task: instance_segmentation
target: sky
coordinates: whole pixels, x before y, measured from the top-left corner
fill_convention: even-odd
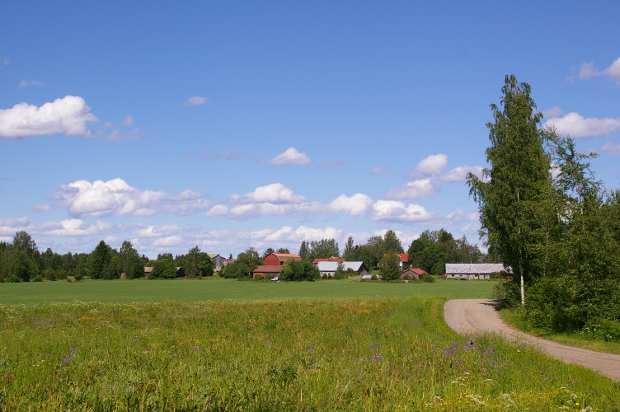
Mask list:
[[[153,257],[164,251],[181,253],[196,245],[211,253],[235,254],[246,248],[285,247],[297,252],[300,241],[334,236],[342,245],[349,234],[358,242],[392,228],[406,246],[424,230],[443,228],[481,245],[477,210],[463,178],[469,172],[477,174],[486,166],[484,151],[488,144],[489,104],[498,103],[505,74],[513,74],[530,84],[545,126],[576,139],[579,150],[600,154],[592,163],[597,176],[609,190],[620,186],[620,2],[609,1],[520,2],[365,2],[353,1],[277,2],[151,2],[48,2],[1,1],[0,5],[0,240],[9,241],[17,230],[28,230],[41,249],[88,252],[102,239],[117,248],[124,239],[131,240],[140,252]]]

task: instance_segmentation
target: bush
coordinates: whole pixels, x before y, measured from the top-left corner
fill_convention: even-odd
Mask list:
[[[280,280],[299,281],[313,281],[319,278],[320,274],[318,270],[311,262],[303,261],[298,262],[290,261],[285,264],[281,273]]]
[[[435,277],[429,274],[425,274],[419,277],[420,280],[427,283],[431,283],[435,282]]]
[[[236,262],[227,265],[223,267],[219,275],[224,278],[234,278],[238,279],[249,278],[251,274],[251,269],[244,263],[240,262]]]

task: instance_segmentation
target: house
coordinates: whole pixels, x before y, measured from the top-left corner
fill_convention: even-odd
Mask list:
[[[490,279],[492,274],[495,274],[503,272],[511,272],[510,268],[505,268],[503,263],[483,263],[477,264],[471,263],[467,264],[452,264],[448,263],[444,266],[446,270],[445,275],[446,279],[461,279],[465,280],[480,279]]]
[[[334,256],[333,256],[329,258],[318,258],[313,260],[313,265],[317,266],[319,262],[332,262],[343,263],[344,259],[340,257]]]
[[[151,277],[152,273],[154,269],[154,267],[152,266],[145,266],[144,269],[144,276],[147,278]]]
[[[321,278],[328,278],[335,277],[336,272],[338,268],[339,264],[338,262],[328,261],[319,261],[316,265],[319,271]]]
[[[278,264],[279,265],[260,265],[256,267],[252,273],[253,279],[272,279],[276,277],[279,277],[283,266]]]
[[[263,258],[263,265],[268,266],[282,266],[286,263],[290,261],[300,261],[303,259],[299,255],[287,253],[271,253]]]
[[[351,271],[356,272],[357,275],[362,276],[369,274],[368,270],[365,266],[363,261],[344,261],[343,260],[342,265],[344,271]]]
[[[420,268],[413,267],[412,269],[411,267],[406,269],[401,273],[400,278],[402,280],[416,280],[423,276],[428,274],[424,269]]]
[[[400,253],[399,255],[400,265],[399,263],[400,269],[402,271],[408,267],[409,265],[409,255],[406,253]]]
[[[225,266],[230,263],[230,259],[228,259],[224,257],[219,254],[212,253],[208,253],[208,254],[214,265],[214,271],[216,272],[220,272],[223,268]]]

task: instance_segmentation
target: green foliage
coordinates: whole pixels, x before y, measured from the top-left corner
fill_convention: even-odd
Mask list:
[[[144,266],[142,260],[139,255],[137,251],[129,241],[124,241],[121,246],[119,253],[119,258],[120,272],[125,273],[128,279],[132,279],[142,277],[144,274]]]
[[[185,255],[179,258],[179,263],[184,269],[186,277],[197,277],[212,276],[214,271],[214,264],[208,254],[202,251],[196,246]]]
[[[102,239],[91,254],[89,259],[90,261],[90,276],[94,279],[109,279],[114,278],[114,269],[112,265],[112,250]]]
[[[237,256],[236,262],[245,264],[252,272],[258,265],[262,264],[262,260],[260,256],[254,248],[250,248],[245,251],[241,253]]]
[[[250,278],[252,270],[245,263],[241,262],[235,262],[227,265],[223,267],[222,271],[220,272],[220,276],[224,278],[230,278],[239,279]]]
[[[330,239],[322,239],[318,241],[314,241],[310,242],[307,258],[311,260],[319,258],[327,258],[340,255],[337,241],[332,238]]]
[[[158,257],[154,264],[154,268],[152,274],[152,278],[165,278],[169,279],[172,278],[176,278],[177,274],[176,266],[174,260],[170,254],[163,254]]]
[[[352,237],[349,237],[345,245],[344,258],[350,261],[363,261],[366,267],[370,270],[376,269],[384,255],[389,252],[396,254],[403,252],[402,244],[393,230],[387,230],[384,236],[373,236],[369,238],[365,244],[355,245]]]
[[[305,240],[301,243],[298,255],[304,260],[306,260],[310,258],[310,253],[308,245],[308,244]]]
[[[311,263],[307,261],[289,261],[284,265],[280,276],[280,280],[295,281],[313,281],[319,278],[320,276],[318,269]]]
[[[379,267],[384,280],[391,281],[400,279],[400,260],[398,254],[393,252],[389,252],[384,254],[383,258],[381,259]]]

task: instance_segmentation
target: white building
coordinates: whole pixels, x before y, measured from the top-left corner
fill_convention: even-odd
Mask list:
[[[462,279],[466,280],[479,279],[490,279],[492,274],[495,274],[503,272],[510,272],[510,268],[505,268],[503,263],[484,263],[476,264],[472,263],[466,264],[451,264],[449,263],[445,265],[445,275],[446,279]]]
[[[339,263],[338,262],[328,261],[321,261],[317,263],[317,267],[319,271],[322,278],[325,277],[334,277],[338,268]]]

